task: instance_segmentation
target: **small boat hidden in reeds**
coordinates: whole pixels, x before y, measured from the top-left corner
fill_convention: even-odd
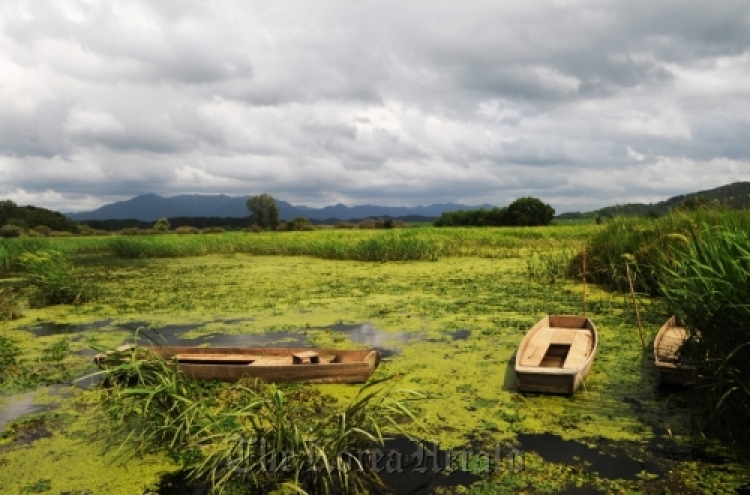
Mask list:
[[[550,315],[543,318],[528,331],[518,348],[515,366],[517,386],[519,391],[572,394],[579,388],[591,368],[598,343],[597,329],[588,317],[564,315]]]
[[[257,378],[269,383],[297,382],[302,383],[365,383],[380,362],[380,353],[376,350],[340,350],[313,348],[256,348],[164,347],[154,346],[138,348],[136,352],[139,359],[148,359],[149,355],[178,363],[183,373],[189,378],[199,380],[209,380],[234,381],[244,378]],[[98,354],[94,360],[101,369],[127,360],[127,350],[133,350],[133,346],[121,346],[116,353]]]
[[[682,361],[680,357],[680,349],[685,342],[689,339],[689,333],[681,324],[679,320],[676,316],[672,316],[661,328],[656,335],[654,342],[654,351],[655,365],[658,373],[660,385],[686,385],[694,380],[693,373],[693,368]]]

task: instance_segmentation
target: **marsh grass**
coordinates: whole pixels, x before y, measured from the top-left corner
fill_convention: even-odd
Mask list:
[[[15,375],[18,373],[18,359],[21,353],[21,350],[16,340],[11,337],[3,335],[0,335],[0,383],[5,383]]]
[[[683,359],[695,365],[695,374],[700,377],[695,388],[695,405],[701,430],[740,442],[750,438],[750,237],[747,230],[731,221],[713,225],[705,223],[695,227],[671,252],[663,254],[658,265],[660,271],[661,289],[673,311],[682,317],[690,332],[690,341],[680,349]]]
[[[520,257],[530,249],[543,249],[569,246],[571,242],[581,241],[593,227],[568,226],[563,227],[515,228],[490,228],[484,229],[456,228],[436,229],[432,228],[387,230],[383,231],[335,229],[310,232],[266,232],[254,234],[231,232],[209,236],[179,236],[169,235],[109,237],[98,244],[89,244],[79,241],[79,250],[100,249],[117,257],[129,259],[180,257],[238,253],[258,255],[309,256],[317,258],[376,262],[434,260],[445,257],[474,256],[496,258]]]
[[[25,252],[18,257],[18,263],[23,271],[26,282],[30,289],[29,304],[33,307],[41,307],[58,304],[78,304],[92,300],[95,296],[96,289],[93,283],[77,274],[72,265],[64,254],[55,250],[44,250],[35,252]]]
[[[51,247],[51,240],[44,238],[18,238],[16,239],[5,239],[0,242],[0,275],[8,275],[23,268],[21,261],[22,256],[28,253],[34,253],[49,250]]]
[[[563,280],[569,277],[569,268],[571,261],[575,256],[575,252],[571,249],[566,249],[562,250],[549,250],[545,251],[535,250],[530,253],[525,259],[525,273],[528,278],[534,281],[544,283],[555,283]]]
[[[158,358],[142,347],[110,352],[106,361],[112,364],[105,372],[102,408],[109,420],[107,444],[116,446],[120,454],[164,451],[181,460],[191,479],[209,484],[214,492],[221,493],[233,486],[241,485],[263,493],[283,486],[298,493],[358,493],[379,480],[366,461],[353,453],[374,445],[382,445],[384,429],[401,431],[402,423],[414,419],[405,402],[394,399],[391,390],[380,387],[382,380],[366,384],[351,402],[343,407],[337,407],[333,398],[322,395],[316,388],[301,385],[281,386],[248,380],[229,385],[190,381],[180,371],[175,362]]]
[[[696,227],[702,224],[711,225],[723,225],[739,230],[750,231],[750,211],[697,211],[695,212],[678,212],[656,219],[647,219],[636,217],[616,217],[603,228],[595,233],[586,244],[587,277],[592,281],[620,292],[628,292],[629,285],[626,273],[625,262],[629,262],[634,275],[634,284],[637,291],[653,295],[659,295],[660,285],[658,265],[665,259],[672,259],[681,246],[694,235],[701,235],[702,231]],[[570,274],[582,273],[582,256],[580,252],[571,262]]]
[[[7,321],[14,320],[21,317],[23,314],[20,305],[20,297],[18,289],[14,287],[6,287],[4,288],[0,288],[0,321]]]

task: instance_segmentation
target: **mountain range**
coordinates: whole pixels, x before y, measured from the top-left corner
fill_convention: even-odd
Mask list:
[[[133,219],[152,222],[162,218],[189,217],[247,217],[249,213],[246,204],[247,197],[235,197],[224,195],[180,195],[166,198],[155,194],[143,194],[130,199],[105,205],[95,210],[66,214],[72,221],[101,220],[120,220]],[[472,206],[450,203],[411,207],[394,207],[371,205],[348,206],[341,204],[319,208],[293,205],[285,201],[276,199],[281,218],[287,220],[297,217],[304,217],[317,221],[358,219],[389,216],[394,218],[413,217],[435,218],[448,211],[467,210],[494,207],[487,204]],[[653,213],[661,215],[687,198],[694,196],[703,196],[731,208],[750,208],[750,182],[737,182],[716,188],[673,197],[661,202],[647,204],[637,203],[611,206],[585,213],[564,213],[559,218],[602,215],[609,216],[614,214],[643,215]]]
[[[247,197],[235,197],[224,195],[180,195],[166,198],[155,194],[143,194],[130,199],[105,205],[95,210],[66,214],[72,221],[101,220],[116,220],[135,219],[143,221],[155,221],[161,218],[188,217],[247,217],[249,213],[246,204]],[[370,205],[359,205],[351,207],[341,204],[319,208],[293,205],[285,201],[276,199],[281,219],[289,220],[298,216],[320,221],[332,219],[345,220],[389,216],[395,218],[414,216],[433,218],[438,217],[445,211],[467,210],[482,208],[492,208],[492,205],[469,206],[451,203],[412,207],[393,207]]]
[[[585,213],[566,213],[558,216],[558,218],[593,217],[597,216],[608,217],[616,215],[630,215],[643,216],[652,215],[661,216],[666,214],[672,209],[688,198],[699,196],[730,209],[750,209],[750,182],[737,182],[715,188],[672,197],[666,200],[654,203],[631,203],[620,205],[609,206],[593,211]]]

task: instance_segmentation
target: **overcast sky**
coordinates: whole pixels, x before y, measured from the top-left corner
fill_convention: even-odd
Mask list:
[[[504,1],[324,1],[172,0],[134,1],[58,0],[0,1],[0,198],[67,211],[87,210],[143,193],[248,195],[266,192],[297,205],[364,204],[412,206],[446,202],[505,205],[522,196],[539,197],[560,212],[589,210],[618,203],[659,201],[675,195],[750,179],[750,4],[747,0],[679,1],[660,0]]]

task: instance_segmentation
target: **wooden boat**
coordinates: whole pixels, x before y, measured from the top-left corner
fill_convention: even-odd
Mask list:
[[[578,389],[591,368],[598,343],[597,331],[592,321],[588,317],[560,315],[549,315],[538,322],[528,331],[517,350],[515,367],[517,386],[520,391],[572,394]]]
[[[680,323],[676,316],[672,316],[661,328],[656,335],[654,342],[654,353],[655,363],[659,378],[659,385],[685,385],[693,381],[692,367],[688,366],[680,360],[679,352],[680,348],[689,338],[689,333]]]
[[[257,378],[270,383],[298,382],[303,383],[364,383],[380,362],[380,353],[376,350],[340,350],[313,348],[261,348],[159,347],[155,346],[142,348],[146,357],[150,352],[156,357],[176,361],[185,375],[189,378],[199,380],[209,380],[234,381],[244,378]],[[114,353],[96,355],[95,361],[100,368],[115,364],[113,359]],[[122,352],[134,348],[131,346],[120,346],[118,354],[122,359]]]

